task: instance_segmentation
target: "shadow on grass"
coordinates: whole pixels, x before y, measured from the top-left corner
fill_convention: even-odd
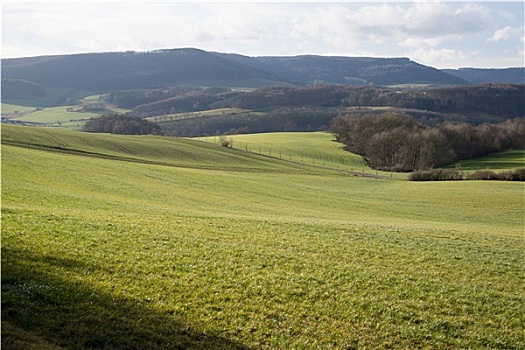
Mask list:
[[[26,330],[41,334],[47,339],[65,348],[78,349],[240,349],[249,349],[243,345],[216,334],[206,334],[193,329],[191,323],[168,312],[154,310],[147,302],[106,295],[92,289],[82,281],[74,282],[66,282],[64,277],[51,275],[49,267],[65,267],[64,272],[75,271],[75,278],[81,270],[85,273],[98,269],[95,265],[65,258],[38,256],[32,252],[2,248],[2,319]],[[9,349],[9,344],[5,344],[2,337],[2,349]]]

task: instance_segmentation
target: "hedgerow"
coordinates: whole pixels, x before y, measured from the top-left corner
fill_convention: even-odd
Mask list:
[[[409,179],[411,181],[444,181],[467,180],[488,180],[511,181],[525,181],[525,168],[520,168],[513,170],[509,170],[497,173],[487,169],[479,170],[467,175],[460,171],[453,169],[435,169],[423,171],[416,171],[410,174]]]

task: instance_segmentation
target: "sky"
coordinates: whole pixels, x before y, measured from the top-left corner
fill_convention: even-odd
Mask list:
[[[192,47],[208,51],[235,53],[250,56],[289,56],[305,54],[362,57],[407,57],[419,63],[442,69],[466,67],[487,68],[524,67],[524,2],[485,2],[431,1],[397,2],[386,1],[304,2],[291,1],[241,2],[118,1],[25,1],[3,0],[1,4],[2,16],[2,36],[1,57],[6,58],[93,52],[138,51]]]

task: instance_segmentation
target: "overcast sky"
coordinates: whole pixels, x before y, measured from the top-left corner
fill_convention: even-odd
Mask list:
[[[2,0],[2,58],[93,52],[126,51],[145,51],[157,49],[191,47],[212,51],[235,53],[251,56],[285,56],[305,54],[382,57],[408,57],[417,62],[439,68],[476,67],[509,67],[524,66],[524,1],[506,2],[386,2],[276,2],[226,2],[122,1],[65,1],[59,2]]]

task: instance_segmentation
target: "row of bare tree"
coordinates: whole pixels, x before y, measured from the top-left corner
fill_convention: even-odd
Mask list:
[[[394,171],[409,171],[427,169],[445,165],[459,160],[468,159],[491,153],[512,149],[525,148],[525,118],[510,119],[498,124],[482,124],[477,126],[447,122],[434,126],[427,126],[419,123],[413,118],[405,114],[388,112],[380,115],[346,116],[334,118],[330,125],[331,132],[336,136],[337,140],[344,143],[348,151],[365,156],[372,168]]]

